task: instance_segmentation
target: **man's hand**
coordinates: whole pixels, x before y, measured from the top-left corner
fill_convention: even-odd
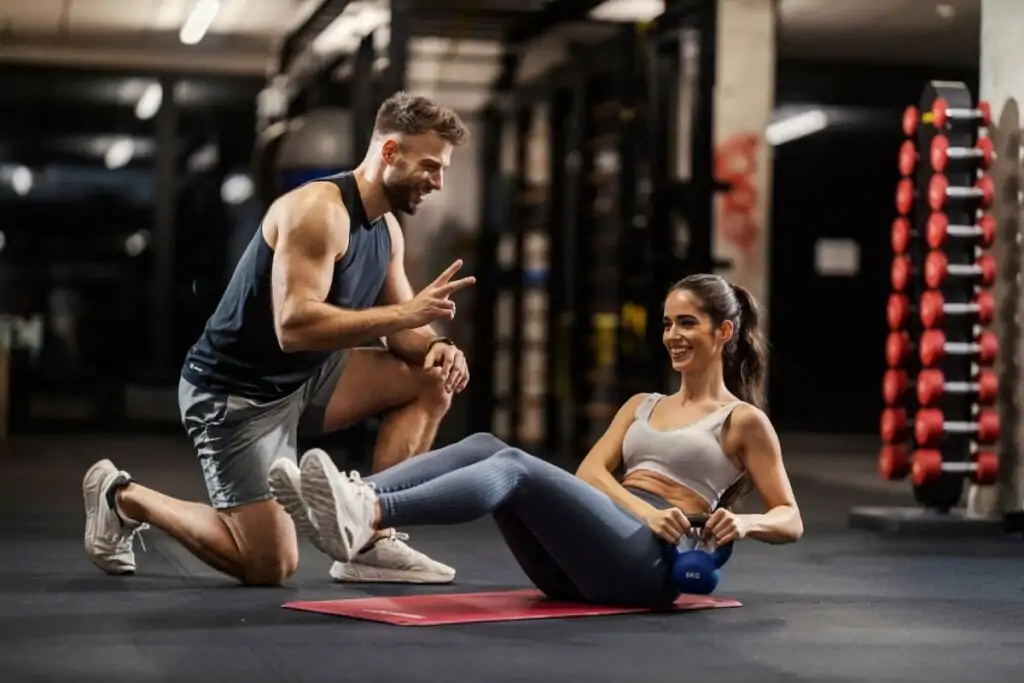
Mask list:
[[[476,281],[475,277],[471,276],[452,281],[451,277],[463,266],[463,260],[457,260],[446,269],[440,276],[412,299],[401,305],[409,328],[420,327],[442,319],[450,320],[454,318],[456,308],[454,303],[449,297],[454,293],[473,285]]]
[[[468,384],[469,378],[468,366],[463,352],[451,343],[444,341],[438,341],[431,346],[424,360],[424,370],[429,370],[436,367],[440,369],[441,375],[445,382],[445,387],[448,392],[461,393]]]

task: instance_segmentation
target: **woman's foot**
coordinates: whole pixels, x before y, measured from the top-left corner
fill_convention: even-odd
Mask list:
[[[301,487],[301,474],[299,468],[292,460],[285,458],[280,458],[272,464],[268,474],[268,485],[275,498],[293,520],[299,535],[306,538],[321,552],[327,553],[320,538],[319,530],[315,526],[308,507],[303,499]]]
[[[303,456],[300,465],[300,473],[302,496],[309,508],[311,518],[319,533],[325,552],[334,559],[341,562],[347,562],[355,557],[375,535],[374,523],[377,516],[377,496],[371,485],[362,482],[358,473],[353,472],[346,476],[340,473],[327,453],[319,449],[312,449]]]
[[[456,573],[454,569],[425,555],[406,544],[407,535],[391,529],[381,532],[377,532],[370,544],[349,562],[335,562],[330,570],[331,577],[337,582],[374,583],[448,584],[454,580]]]

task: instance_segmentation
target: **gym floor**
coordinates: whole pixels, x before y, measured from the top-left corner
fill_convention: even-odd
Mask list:
[[[1024,545],[1017,538],[907,540],[848,530],[847,517],[851,505],[912,504],[905,484],[881,483],[873,473],[872,440],[783,437],[787,460],[806,521],[806,535],[798,545],[778,547],[743,542],[731,560],[717,594],[742,600],[742,608],[686,613],[600,617],[421,628],[390,626],[281,609],[283,601],[429,592],[471,592],[528,586],[488,519],[463,527],[406,529],[414,546],[459,569],[457,583],[447,587],[341,586],[328,581],[329,560],[304,544],[302,567],[288,588],[244,589],[208,570],[156,530],[145,534],[146,550],[138,549],[139,574],[126,578],[107,577],[89,565],[82,553],[81,474],[95,458],[110,457],[140,480],[179,496],[204,499],[198,468],[182,437],[63,437],[20,439],[0,459],[0,681],[30,681],[248,681],[436,681],[440,680],[539,681],[710,680],[720,682],[1006,681],[1020,679],[1024,654]]]

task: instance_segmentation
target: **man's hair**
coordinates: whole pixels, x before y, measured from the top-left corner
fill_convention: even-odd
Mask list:
[[[430,98],[412,95],[399,91],[387,98],[378,109],[374,125],[374,135],[386,135],[394,133],[409,135],[417,135],[433,132],[454,146],[461,146],[468,140],[469,132],[457,114],[451,109],[443,107]]]

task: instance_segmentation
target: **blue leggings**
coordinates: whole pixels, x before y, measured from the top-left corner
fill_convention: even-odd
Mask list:
[[[446,525],[468,522],[491,514],[517,562],[531,581],[551,599],[628,606],[660,606],[672,603],[680,594],[671,581],[671,556],[666,545],[638,519],[624,510],[603,493],[563,469],[511,447],[490,434],[479,433],[454,444],[420,455],[367,479],[376,486],[381,509],[381,528],[423,525]]]

